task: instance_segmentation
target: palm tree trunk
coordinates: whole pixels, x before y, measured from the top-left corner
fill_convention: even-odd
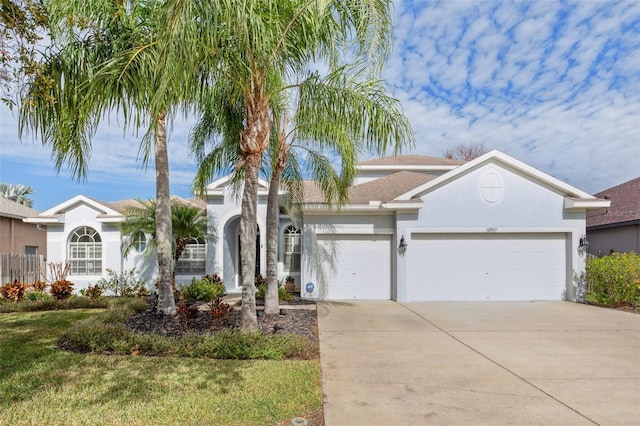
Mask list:
[[[172,255],[172,239],[169,170],[166,136],[166,114],[162,113],[157,119],[157,128],[155,134],[155,157],[156,179],[156,237],[158,264],[159,296],[157,312],[164,314],[174,314],[176,310],[175,300],[173,292]]]
[[[240,326],[242,330],[251,331],[257,330],[257,322],[255,296],[255,280],[256,246],[257,200],[258,175],[261,159],[261,154],[254,154],[246,156],[245,166],[244,187],[241,208],[240,229],[242,269],[242,296],[241,319]]]
[[[266,285],[264,311],[265,314],[275,314],[279,313],[278,283],[277,278],[277,259],[279,216],[279,193],[280,181],[282,173],[286,164],[288,147],[283,135],[280,139],[278,149],[278,157],[277,162],[274,166],[270,183],[267,203],[266,246]]]
[[[186,246],[186,240],[183,238],[176,238],[175,245],[175,249],[173,257],[173,278],[175,279],[176,272],[177,268],[177,264]]]
[[[242,300],[240,330],[251,331],[257,330],[257,320],[255,298],[256,235],[257,221],[257,202],[258,178],[263,152],[268,148],[271,120],[269,113],[269,101],[264,92],[264,80],[261,75],[252,76],[250,93],[245,94],[246,126],[241,134],[240,147],[242,154],[239,165],[244,167],[244,186],[241,207],[240,229],[242,268]]]

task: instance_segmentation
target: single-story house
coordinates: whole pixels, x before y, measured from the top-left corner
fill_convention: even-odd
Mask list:
[[[606,199],[610,201],[609,207],[587,211],[587,237],[590,244],[590,253],[600,256],[610,254],[612,250],[616,252],[632,252],[640,253],[640,176],[621,184],[595,194],[596,197]]]
[[[357,177],[349,191],[349,202],[338,210],[327,205],[313,182],[306,182],[302,212],[298,217],[290,217],[282,208],[279,226],[279,279],[292,275],[303,297],[315,299],[362,299],[410,301],[447,300],[575,300],[573,276],[584,270],[584,248],[580,245],[585,233],[586,210],[607,207],[610,201],[597,198],[498,151],[493,151],[466,163],[438,158],[411,155],[388,157],[359,163]],[[116,225],[123,218],[117,206],[79,196],[28,220],[49,226],[49,258],[82,263],[77,254],[92,253],[91,268],[75,267],[70,279],[75,282],[96,281],[107,267],[122,270],[145,263],[142,258],[122,259],[118,252],[121,236]],[[239,244],[240,198],[226,176],[207,186],[206,210],[217,231],[217,241],[193,250],[193,257],[204,269],[189,269],[190,273],[219,273],[228,292],[239,292],[241,288]],[[258,200],[257,272],[265,273],[267,181],[260,181]],[[78,251],[77,243],[85,241],[94,246],[93,251]]]
[[[76,290],[87,287],[108,276],[107,268],[119,273],[136,268],[137,274],[146,281],[148,289],[153,290],[157,276],[157,260],[153,251],[150,256],[143,256],[149,236],[137,239],[127,257],[123,257],[121,249],[123,236],[118,225],[123,219],[127,209],[141,206],[137,200],[133,199],[111,202],[105,202],[82,195],[78,195],[68,200],[24,221],[46,228],[48,257],[49,263],[70,262],[70,270],[67,278],[74,283]],[[194,244],[189,244],[183,253],[176,269],[176,282],[189,282],[192,277],[205,274],[205,244],[194,240]],[[198,199],[184,199],[173,195],[172,200],[194,205],[204,211],[207,203]]]

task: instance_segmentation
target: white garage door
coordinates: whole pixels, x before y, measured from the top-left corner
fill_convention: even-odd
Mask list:
[[[565,234],[414,234],[407,250],[408,283],[407,301],[431,301],[528,300],[562,300],[566,289],[567,272]]]
[[[317,236],[319,247],[327,253],[331,253],[333,258],[333,266],[328,260],[324,266],[325,275],[324,280],[326,289],[321,297],[325,299],[338,300],[338,299],[389,300],[390,296],[391,258],[390,253],[391,235],[345,235],[323,234]]]

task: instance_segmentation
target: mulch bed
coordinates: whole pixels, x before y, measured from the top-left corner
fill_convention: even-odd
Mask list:
[[[160,315],[156,313],[157,297],[148,297],[149,307],[146,311],[136,314],[128,319],[124,324],[134,331],[143,333],[177,337],[189,332],[212,335],[221,330],[231,328],[238,328],[240,324],[240,308],[236,305],[227,323],[223,324],[215,320],[210,313],[207,305],[199,306],[197,317],[184,326],[178,316],[172,316]],[[258,309],[258,327],[262,332],[271,334],[282,333],[297,334],[308,337],[317,342],[318,338],[317,316],[314,302],[303,300],[298,297],[280,304],[280,314],[272,315],[265,315]],[[291,305],[310,305],[308,309],[287,309]]]
[[[177,316],[165,316],[156,314],[157,300],[156,296],[147,298],[149,305],[148,309],[131,317],[125,322],[126,326],[137,332],[177,337],[187,332],[194,332],[211,335],[218,331],[229,328],[239,327],[240,321],[240,303],[237,303],[227,325],[223,325],[213,319],[207,306],[201,306],[197,316],[187,327],[183,326]],[[298,334],[309,338],[318,343],[318,329],[315,302],[301,299],[296,295],[293,299],[280,303],[280,314],[274,315],[263,315],[261,309],[257,311],[258,328],[263,332],[271,334],[280,333]],[[324,426],[323,408],[318,410],[302,415],[308,426]],[[292,424],[292,419],[288,419],[273,426],[288,426]],[[291,309],[287,306],[299,306],[295,309]],[[304,310],[301,305],[310,305]],[[263,305],[258,301],[257,306]]]

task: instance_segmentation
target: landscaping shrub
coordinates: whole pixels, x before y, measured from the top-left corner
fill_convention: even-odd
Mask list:
[[[85,291],[85,296],[93,299],[96,299],[102,296],[103,290],[97,283],[96,285],[87,287]]]
[[[44,290],[48,287],[48,285],[45,281],[37,280],[33,285],[34,290],[38,291],[40,293],[44,294]]]
[[[68,299],[71,295],[73,291],[73,283],[67,280],[59,280],[52,283],[50,287],[50,294],[57,300],[64,300]]]
[[[256,280],[256,287],[257,285],[256,294],[256,299],[264,300],[266,291],[266,280],[261,280],[260,282]],[[278,287],[278,301],[284,301],[289,300],[293,297],[291,293],[287,291],[279,284]]]
[[[213,284],[218,284],[223,285],[223,282],[221,277],[217,274],[211,274],[207,275],[203,275],[201,279],[206,280],[212,283]]]
[[[109,304],[108,300],[99,299],[95,299],[84,297],[73,296],[63,302],[58,304],[59,308],[57,309],[103,309],[108,308]]]
[[[183,302],[177,303],[176,311],[180,322],[183,327],[187,327],[191,326],[193,322],[197,319],[199,311],[197,306]]]
[[[210,310],[210,314],[214,319],[215,323],[219,326],[228,325],[230,319],[233,312],[233,307],[227,303],[223,301],[222,297],[218,297],[209,303]]]
[[[589,290],[587,296],[589,301],[607,306],[625,304],[635,306],[640,303],[640,256],[635,253],[617,253],[599,258],[586,259],[585,277]]]
[[[0,287],[0,293],[4,298],[17,302],[23,299],[29,288],[29,284],[19,282],[16,278],[13,283],[8,283]]]
[[[12,303],[0,304],[0,313],[17,312],[28,312],[71,309],[106,309],[110,304],[108,300],[104,298],[98,299],[93,299],[82,297],[72,297],[66,300],[57,300],[46,294],[41,295],[32,292],[26,294],[28,295],[26,299],[16,303]],[[29,300],[33,295],[41,298],[37,300]]]
[[[36,291],[31,291],[33,292],[28,292],[26,295],[26,299],[30,301],[47,300],[51,299],[51,295],[41,292],[43,293]]]
[[[319,352],[318,345],[303,336],[283,334],[270,335],[259,332],[253,333],[243,333],[235,329],[224,330],[213,335],[202,335],[194,333],[187,333],[177,338],[136,333],[124,326],[123,322],[137,310],[145,310],[148,304],[141,305],[133,304],[113,303],[108,311],[90,318],[75,325],[65,332],[60,340],[60,346],[74,351],[122,354],[139,354],[157,356],[172,356],[225,359],[284,359],[297,358],[308,359],[317,358]],[[123,299],[142,302],[140,299]]]
[[[188,302],[194,302],[198,301],[205,302],[209,302],[215,298],[223,296],[225,293],[225,289],[221,281],[215,281],[205,277],[199,280],[193,278],[190,284],[182,286],[180,290],[183,298]]]
[[[132,297],[137,295],[144,296],[147,294],[144,280],[136,276],[136,268],[120,273],[111,269],[107,269],[108,277],[100,279],[97,283],[105,292],[108,292],[115,296],[123,296]]]

